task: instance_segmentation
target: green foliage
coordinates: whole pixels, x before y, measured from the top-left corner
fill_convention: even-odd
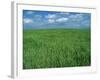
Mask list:
[[[68,67],[83,66],[87,66],[91,65],[90,43],[90,30],[88,29],[49,29],[47,30],[24,30],[23,35],[23,68],[25,69],[42,68],[51,68],[64,67]]]

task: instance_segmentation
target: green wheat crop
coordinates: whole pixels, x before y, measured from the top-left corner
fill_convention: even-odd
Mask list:
[[[90,30],[88,29],[46,29],[42,30],[24,30],[23,33],[23,69],[46,68],[50,68],[65,67],[69,67],[86,66],[90,66],[91,62],[90,45]]]

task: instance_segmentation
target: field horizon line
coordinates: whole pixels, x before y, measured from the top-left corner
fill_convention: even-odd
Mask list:
[[[66,30],[64,29],[69,30],[90,30],[92,28],[45,28],[33,29],[34,28],[28,29],[24,29],[23,27],[23,30]]]

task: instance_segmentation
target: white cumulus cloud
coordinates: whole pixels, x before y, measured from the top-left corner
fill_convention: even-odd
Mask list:
[[[48,18],[56,18],[56,14],[49,14],[44,17]]]
[[[25,18],[24,21],[24,23],[28,24],[33,23],[33,20],[28,18]]]
[[[63,18],[59,18],[55,21],[58,22],[64,22],[68,21],[68,18],[67,18],[61,17]]]
[[[53,19],[48,19],[48,23],[55,23],[55,20]]]
[[[83,15],[85,14],[73,14],[75,15],[70,15],[69,18],[73,21],[79,21],[83,20]]]
[[[31,11],[27,11],[27,14],[33,14],[35,12]]]

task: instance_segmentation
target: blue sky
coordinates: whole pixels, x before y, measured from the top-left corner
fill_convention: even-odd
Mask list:
[[[89,28],[91,25],[91,14],[89,13],[83,13],[69,12],[60,12],[46,11],[41,11],[27,10],[23,10],[23,25],[24,29],[46,29],[61,28],[77,28],[75,29],[84,28]]]

